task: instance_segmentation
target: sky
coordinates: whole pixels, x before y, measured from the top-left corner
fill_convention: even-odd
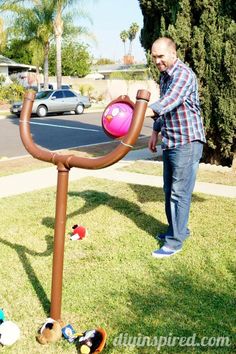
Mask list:
[[[141,46],[139,39],[140,35],[140,31],[143,26],[143,19],[138,0],[91,0],[85,2],[86,9],[94,23],[90,25],[88,21],[84,24],[96,35],[97,44],[86,41],[91,46],[89,50],[96,59],[103,58],[108,58],[121,63],[124,53],[124,45],[120,38],[120,33],[124,30],[128,30],[130,26],[135,21],[140,27],[135,39],[132,43],[132,54],[135,58],[135,62],[145,62],[145,54],[144,50]],[[126,52],[129,46],[129,41],[126,41]]]

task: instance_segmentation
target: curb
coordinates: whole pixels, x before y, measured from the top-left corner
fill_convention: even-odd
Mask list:
[[[10,112],[4,111],[0,111],[0,121],[1,119],[14,118],[19,118],[14,115],[10,113],[12,112]],[[86,109],[83,114],[90,113],[102,113],[104,109],[102,108],[93,108],[91,109]]]

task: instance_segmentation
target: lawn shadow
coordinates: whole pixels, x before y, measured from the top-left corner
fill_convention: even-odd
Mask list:
[[[14,243],[12,243],[4,239],[0,238],[0,243],[4,244],[4,245],[9,247],[14,250],[17,254],[21,263],[36,294],[41,304],[46,315],[48,315],[50,310],[50,302],[45,291],[38,278],[27,256],[27,255],[41,257],[46,257],[52,255],[52,237],[46,234],[45,239],[47,246],[45,251],[41,253],[31,250],[24,246]]]
[[[42,221],[42,225],[46,226],[47,228],[54,229],[55,223],[55,218],[53,217],[43,217],[41,223]]]
[[[105,205],[114,210],[118,212],[133,221],[139,228],[144,230],[152,236],[155,237],[157,230],[163,229],[165,226],[164,224],[152,216],[145,213],[140,207],[140,206],[126,199],[111,195],[106,192],[101,192],[94,190],[88,190],[80,192],[69,192],[68,194],[73,197],[75,196],[80,197],[84,199],[85,203],[82,208],[73,212],[68,215],[68,218],[75,216],[79,214],[85,214],[95,209],[101,205]],[[156,191],[156,200],[162,198]]]
[[[106,205],[133,221],[139,228],[144,230],[156,239],[156,233],[161,233],[166,231],[167,225],[158,220],[158,210],[155,217],[144,212],[139,205],[124,198],[112,195],[106,192],[102,192],[94,190],[85,190],[87,191],[77,192],[72,191],[67,194],[72,197],[77,196],[83,198],[85,202],[82,208],[71,213],[66,217],[69,218],[81,214],[85,214],[95,209],[101,205]],[[137,201],[140,203],[157,202],[163,203],[163,210],[164,208],[164,196],[162,188],[132,184],[128,185],[135,193],[137,197]],[[204,202],[206,198],[194,195],[192,199],[193,203],[198,202]],[[49,225],[52,221],[48,221]]]
[[[200,282],[193,282],[190,275],[186,272],[182,275],[173,273],[165,276],[165,282],[161,281],[158,289],[158,274],[156,267],[156,284],[149,286],[143,284],[139,284],[140,292],[129,291],[126,303],[130,304],[129,307],[129,318],[121,318],[118,316],[113,319],[114,331],[118,331],[109,341],[107,348],[107,353],[114,353],[114,339],[116,344],[118,338],[124,338],[120,342],[130,339],[132,344],[132,338],[147,338],[144,346],[134,347],[134,353],[147,354],[157,353],[157,348],[153,346],[148,346],[148,336],[153,341],[155,337],[160,341],[160,337],[170,338],[177,337],[189,337],[196,336],[195,341],[199,343],[203,337],[212,338],[223,338],[226,344],[220,347],[207,345],[194,347],[192,346],[171,345],[162,347],[160,352],[167,353],[199,353],[203,352],[214,353],[233,353],[235,348],[234,345],[235,333],[234,329],[235,323],[234,315],[235,303],[235,297],[229,292],[219,292],[211,288],[211,286]],[[106,308],[106,304],[103,304],[103,312],[105,313],[110,310]],[[121,353],[125,346],[119,348]]]
[[[129,187],[135,192],[137,196],[137,200],[142,203],[159,201],[163,202],[163,209],[164,207],[164,197],[165,199],[164,193],[162,188],[160,188],[144,185],[146,186],[135,184],[129,184]],[[194,193],[192,197],[192,202],[203,202],[207,199]],[[144,187],[145,189],[145,194],[144,191]]]

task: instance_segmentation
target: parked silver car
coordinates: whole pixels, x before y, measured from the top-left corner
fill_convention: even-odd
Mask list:
[[[68,90],[62,89],[64,90],[49,90],[38,92],[35,97],[35,100],[33,104],[32,113],[40,117],[45,117],[49,113],[54,113],[61,114],[65,112],[73,111],[77,114],[82,114],[85,108],[90,108],[91,104],[89,97],[81,95],[72,90]],[[19,117],[22,109],[22,102],[17,102],[13,103],[10,109],[11,112]]]

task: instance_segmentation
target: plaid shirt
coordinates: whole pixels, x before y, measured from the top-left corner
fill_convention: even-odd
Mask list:
[[[160,99],[154,103],[150,105],[150,108],[157,113],[158,117],[154,123],[153,130],[162,132],[162,148],[167,149],[174,148],[180,145],[183,145],[192,141],[197,140],[205,142],[205,135],[200,111],[200,107],[198,95],[198,89],[196,76],[192,70],[181,61],[178,58],[172,67],[161,74],[160,83]]]

